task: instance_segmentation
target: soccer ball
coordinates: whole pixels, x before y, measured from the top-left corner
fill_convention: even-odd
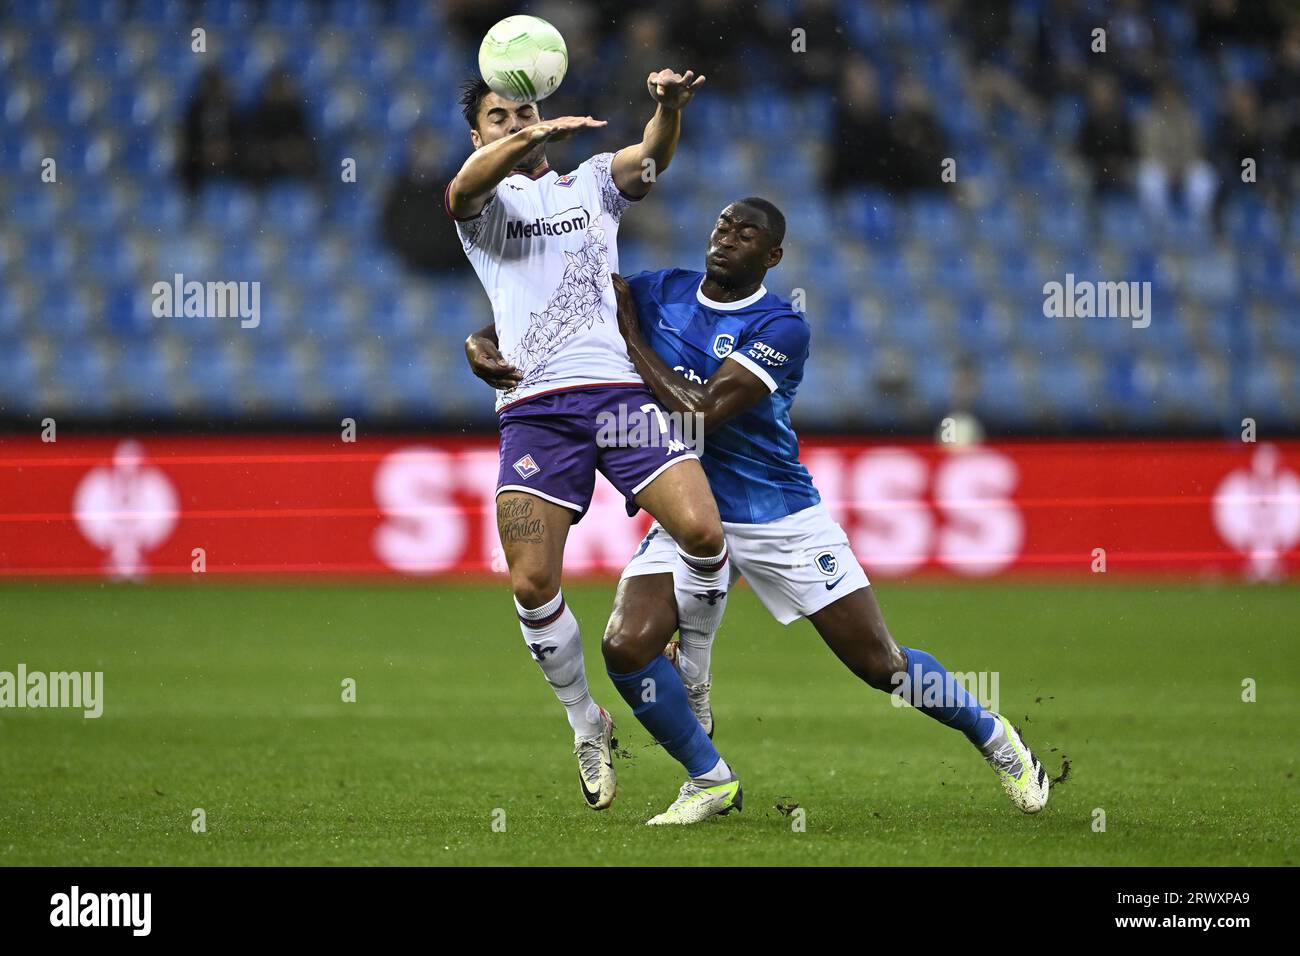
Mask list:
[[[565,75],[568,63],[567,50],[563,37],[553,25],[541,18],[525,15],[514,15],[501,20],[488,30],[480,46],[478,62],[482,78],[494,92],[514,102],[529,102],[540,101],[556,91]]]

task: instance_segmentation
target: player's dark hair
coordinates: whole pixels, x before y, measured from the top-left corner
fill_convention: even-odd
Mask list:
[[[759,197],[748,197],[737,201],[736,205],[744,205],[763,212],[767,220],[766,229],[772,237],[774,247],[778,247],[782,244],[786,229],[785,217],[782,213],[774,204],[767,200]]]
[[[487,83],[476,73],[466,78],[459,88],[459,103],[462,109],[462,114],[471,129],[477,129],[477,122],[478,114],[482,101],[492,91]]]

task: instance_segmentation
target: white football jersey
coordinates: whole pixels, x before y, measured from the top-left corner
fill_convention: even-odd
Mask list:
[[[491,300],[501,353],[524,375],[519,386],[497,394],[497,409],[540,393],[583,385],[643,383],[630,360],[617,324],[616,297],[609,275],[618,270],[617,231],[620,216],[633,201],[620,192],[611,175],[612,152],[592,156],[567,176],[550,169],[534,179],[519,171],[504,178],[479,215],[455,222],[464,250]]]

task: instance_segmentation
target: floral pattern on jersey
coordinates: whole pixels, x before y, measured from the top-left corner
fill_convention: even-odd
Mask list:
[[[610,283],[610,269],[605,230],[594,223],[585,232],[582,248],[573,252],[565,251],[565,266],[562,278],[542,313],[531,313],[528,326],[510,360],[524,376],[515,387],[502,395],[506,401],[543,380],[550,360],[571,337],[605,321],[601,313],[603,293]]]
[[[600,189],[602,208],[616,220],[620,219],[623,213],[632,205],[632,201],[623,195],[612,178],[611,164],[614,153],[604,153],[592,157],[589,162]]]
[[[476,217],[468,220],[458,221],[463,246],[466,251],[474,247],[489,220],[489,215],[498,198],[494,191]]]

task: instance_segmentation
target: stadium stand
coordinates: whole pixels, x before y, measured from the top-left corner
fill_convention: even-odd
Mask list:
[[[332,422],[347,414],[455,428],[493,424],[490,398],[463,366],[463,336],[490,320],[489,306],[469,266],[412,274],[383,239],[383,206],[414,138],[433,133],[453,170],[469,146],[454,94],[478,47],[437,5],[419,0],[58,2],[13,0],[0,20],[0,410],[6,418]],[[786,83],[790,24],[823,22],[827,3],[762,4],[771,42],[744,35],[771,64],[751,81],[710,83],[689,110],[682,147],[660,190],[625,219],[622,270],[697,265],[713,214],[737,195],[762,194],[783,207],[789,222],[786,257],[770,286],[785,296],[801,288],[814,332],[812,369],[801,390],[800,427],[929,432],[954,403],[954,374],[963,365],[976,377],[974,410],[990,431],[1226,430],[1243,416],[1300,422],[1300,210],[1292,188],[1299,115],[1267,115],[1277,133],[1259,162],[1259,188],[1220,188],[1213,218],[1198,217],[1174,203],[1160,219],[1141,207],[1134,187],[1094,192],[1094,174],[1078,147],[1089,91],[1064,68],[1042,83],[1064,54],[1045,49],[1036,27],[1050,0],[993,3],[1010,31],[996,58],[957,4],[843,1],[835,5],[846,43],[871,62],[887,116],[908,84],[923,91],[956,169],[956,183],[919,191],[877,182],[824,187],[839,131],[837,74],[811,70]],[[1207,143],[1213,144],[1232,90],[1247,85],[1269,109],[1300,72],[1300,28],[1224,31],[1195,5],[1155,1],[1130,35],[1164,53],[1158,80],[1178,83]],[[190,199],[181,149],[187,108],[204,71],[218,68],[240,111],[250,108],[268,77],[283,69],[301,90],[320,172],[253,184],[236,175],[206,177]],[[544,113],[586,112],[611,119],[611,129],[554,150],[556,164],[572,163],[641,129],[650,103],[604,92],[601,82],[633,60],[616,19],[579,45],[589,51]],[[1045,318],[1043,284],[1066,277],[1152,282],[1152,325],[1137,331],[1126,320]],[[151,288],[179,273],[192,280],[261,281],[261,324],[253,330],[227,320],[153,317]],[[1157,94],[1151,76],[1119,71],[1117,85],[1127,120],[1138,123]],[[1076,3],[1080,22],[1109,23],[1102,4]],[[428,229],[451,229],[438,207],[428,208]],[[191,50],[193,28],[206,30],[206,53]],[[1276,76],[1264,46],[1285,46]],[[1214,167],[1221,180],[1233,175],[1233,155]],[[42,181],[45,159],[56,161],[57,182]],[[344,159],[356,160],[356,182],[341,177]]]

